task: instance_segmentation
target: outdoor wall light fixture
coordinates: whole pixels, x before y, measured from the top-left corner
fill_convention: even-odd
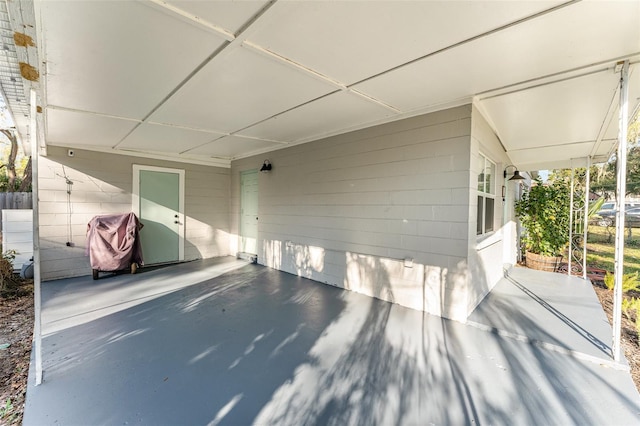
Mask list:
[[[503,177],[506,178],[507,176],[507,170],[509,167],[513,167],[515,169],[513,175],[509,180],[509,181],[520,180],[525,180],[526,178],[520,175],[520,173],[514,165],[509,165],[507,166],[506,166],[503,173]]]
[[[509,167],[513,167],[515,169],[513,175],[509,180],[510,181],[514,181],[523,180],[527,179],[521,175],[520,174],[520,173],[514,165],[510,165],[506,166],[503,172],[503,176],[506,180],[507,174],[507,170]],[[504,184],[502,187],[502,195],[503,203],[506,199],[506,187]]]
[[[272,170],[272,166],[269,160],[265,160],[260,170],[260,172],[268,172]]]

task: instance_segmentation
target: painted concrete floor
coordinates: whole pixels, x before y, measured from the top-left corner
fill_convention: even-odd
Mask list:
[[[607,354],[611,332],[591,286],[575,278],[515,268],[480,305],[465,325],[231,258],[221,258],[147,271],[135,276],[121,275],[101,279],[79,278],[43,283],[43,337],[44,383],[36,387],[31,373],[24,419],[24,425],[60,425],[127,424],[170,425],[265,424],[290,425],[485,424],[640,424],[640,399],[627,370],[612,364]]]

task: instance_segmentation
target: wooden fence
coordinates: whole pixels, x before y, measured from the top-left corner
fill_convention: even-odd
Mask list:
[[[32,209],[33,205],[31,192],[2,192],[0,195],[0,210],[11,209]]]

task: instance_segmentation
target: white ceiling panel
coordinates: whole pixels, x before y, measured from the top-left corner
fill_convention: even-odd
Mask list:
[[[34,12],[17,13],[17,27],[36,29],[37,48],[21,48],[29,63],[42,64],[40,94],[47,116],[47,142],[62,145],[88,145],[165,158],[219,165],[254,154],[473,101],[494,128],[516,164],[520,160],[530,165],[608,152],[617,133],[616,106],[611,107],[617,78],[612,69],[621,58],[637,64],[640,59],[640,0],[629,1],[393,1],[367,2],[343,1],[199,1],[195,0],[109,1],[20,1],[21,8],[35,7]],[[630,101],[632,109],[639,103],[640,78],[636,72],[631,80]]]
[[[91,114],[68,111],[47,109],[47,130],[46,134],[47,142],[54,145],[75,146],[94,146],[104,148],[111,148],[115,145],[139,123],[133,121],[95,115]]]
[[[500,138],[508,151],[525,148],[570,142],[595,141],[602,127],[609,108],[609,103],[597,101],[601,99],[613,99],[620,76],[610,71],[564,81],[517,92],[484,100],[482,104],[498,129]],[[575,114],[580,120],[567,120],[568,114]],[[597,108],[593,107],[595,101]]]
[[[118,149],[141,151],[165,152],[166,153],[178,154],[191,148],[202,145],[219,138],[224,135],[168,126],[149,124],[142,124],[131,133],[118,147]]]
[[[216,58],[199,72],[179,91],[151,116],[151,121],[231,133],[335,90],[333,86],[310,76],[268,57],[243,48],[237,47],[219,59]]]
[[[292,142],[319,137],[327,134],[388,117],[394,114],[386,108],[348,92],[339,92],[290,111],[242,131],[241,134],[281,141]]]
[[[582,2],[446,51],[354,86],[358,89],[403,110],[408,111],[457,99],[466,98],[482,92],[576,68],[640,51],[640,2]]]
[[[224,158],[232,159],[242,155],[243,157],[246,153],[261,152],[267,150],[272,150],[286,146],[285,145],[268,141],[264,141],[236,136],[227,136],[210,143],[187,152],[188,155],[204,155],[209,157]]]
[[[129,1],[76,1],[72,2],[42,1],[41,5],[43,18],[47,69],[47,104],[138,119],[143,118],[201,62],[223,43],[223,39],[139,2]]]
[[[267,18],[258,23],[256,29],[249,35],[249,40],[345,84],[353,83],[456,43],[515,21],[561,3],[560,1],[481,2],[426,1],[329,2],[279,2],[269,12]]]
[[[198,0],[194,1],[190,0],[170,0],[165,2],[190,14],[195,16],[235,34],[257,14],[268,2],[267,0],[257,1],[206,1]]]

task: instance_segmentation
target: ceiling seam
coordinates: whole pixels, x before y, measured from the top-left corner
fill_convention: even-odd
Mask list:
[[[139,126],[145,122],[174,95],[178,91],[198,72],[220,53],[231,43],[226,42],[218,48],[188,74],[188,76],[184,79],[172,90],[147,114],[139,121],[141,122],[129,132],[116,144],[111,148],[115,149],[119,147]]]
[[[267,11],[276,3],[276,0],[272,0],[257,12],[239,31],[235,38],[231,41],[225,41],[221,46],[216,49],[196,67],[172,90],[146,115],[143,117],[142,121],[129,132],[116,144],[111,149],[117,149],[140,125],[144,123],[159,109],[185,85],[200,71],[214,59],[234,45],[240,44],[243,40],[240,36],[246,32],[257,20],[264,16]]]
[[[240,132],[257,125],[277,117],[298,108],[334,94],[339,92],[341,90],[336,90],[321,96],[315,98],[273,115],[264,119],[260,120],[242,128],[229,133],[225,136],[235,136],[257,140],[279,143],[284,145],[288,145],[292,142],[284,141],[269,140],[262,138],[258,138],[244,135],[240,134]],[[222,138],[218,138],[207,143],[201,145],[197,147],[192,148],[182,152],[188,152],[199,147],[212,143]]]
[[[120,120],[136,122],[140,123],[143,120],[138,119],[120,116],[109,114],[96,112],[88,110],[82,110],[55,105],[47,104],[47,109],[59,111],[70,112],[90,115],[108,118],[118,119]]]
[[[80,149],[82,149],[116,155],[128,155],[137,157],[157,159],[167,161],[175,161],[179,162],[229,168],[231,160],[218,157],[210,157],[210,160],[204,160],[200,158],[185,157],[177,157],[170,153],[163,153],[143,151],[138,151],[130,149],[123,149],[115,151],[107,147],[79,144],[74,144],[73,147]],[[54,141],[49,144],[53,146],[66,148],[70,145],[60,143]]]
[[[388,69],[353,83],[348,86],[351,87],[371,80],[399,69],[418,62],[430,57],[434,56],[486,37],[508,29],[521,24],[538,18],[569,6],[573,5],[582,1],[583,0],[572,0],[567,2],[517,20],[512,22],[474,36],[453,44],[442,48],[401,64]]]
[[[621,60],[640,55],[639,51],[634,54],[602,61],[584,66],[554,73],[504,86],[499,88],[487,90],[479,93],[475,96],[481,101],[487,100],[540,87],[570,80],[613,70],[613,66],[609,64],[614,64]],[[531,85],[508,91],[502,92],[500,91],[548,79],[565,75],[595,67],[604,65],[605,67],[567,77]],[[482,97],[483,95],[492,93],[501,92],[493,94]],[[630,65],[636,64],[640,62],[633,62]]]
[[[178,155],[182,155],[189,152],[194,150],[216,142],[226,137],[231,136],[235,136],[258,141],[268,142],[280,144],[284,146],[290,143],[283,141],[272,140],[268,139],[242,135],[230,134],[226,134],[214,139],[209,141],[190,148],[186,150],[179,152]]]
[[[594,142],[594,140],[586,140],[582,141],[577,141],[566,143],[561,143],[553,145],[546,145],[529,147],[523,148],[513,149],[509,151],[509,152],[513,153],[532,150],[538,149],[551,148],[557,148],[560,146],[564,147],[565,146],[579,145],[586,144],[590,144]]]
[[[351,93],[365,100],[376,104],[398,114],[404,112],[399,109],[385,102],[365,93],[350,87],[346,84],[293,60],[270,50],[250,41],[246,40],[242,43],[242,47],[247,47],[251,50],[267,57],[273,59],[286,66],[295,69],[323,82],[327,83],[344,92]]]
[[[231,41],[235,39],[235,35],[226,29],[218,26],[186,11],[168,3],[162,0],[147,0],[150,2],[147,3],[179,16],[200,26],[212,31],[216,34],[221,36],[227,41]]]

